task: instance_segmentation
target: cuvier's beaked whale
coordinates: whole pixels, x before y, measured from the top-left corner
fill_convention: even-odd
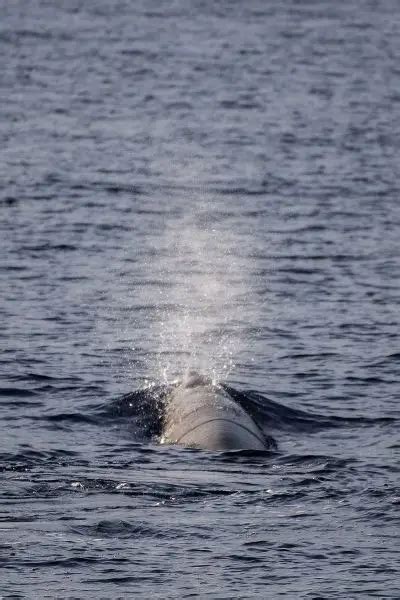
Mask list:
[[[267,447],[263,433],[253,419],[240,405],[235,402],[221,386],[215,385],[210,380],[192,372],[188,375],[184,381],[171,392],[166,409],[161,443],[169,443],[211,450],[220,451],[246,449],[263,450]]]

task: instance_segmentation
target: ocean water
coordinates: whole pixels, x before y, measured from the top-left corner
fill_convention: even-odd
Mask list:
[[[99,1],[2,0],[0,8],[0,594],[4,598],[92,598],[327,599],[400,598],[399,552],[400,226],[400,6],[396,0],[304,1],[253,0]],[[276,450],[217,453],[159,445],[148,390],[163,390],[192,367],[261,408],[265,432],[276,440]],[[132,410],[121,410],[128,393]]]

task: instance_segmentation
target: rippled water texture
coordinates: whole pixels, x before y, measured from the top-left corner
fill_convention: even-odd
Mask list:
[[[400,598],[399,557],[399,451],[400,149],[400,6],[396,0],[309,1],[89,1],[3,0],[0,5],[0,291],[0,465],[0,596],[14,598],[341,598]],[[258,406],[265,431],[277,441],[277,450],[217,453],[157,445],[157,429],[145,389],[162,389],[193,367]]]

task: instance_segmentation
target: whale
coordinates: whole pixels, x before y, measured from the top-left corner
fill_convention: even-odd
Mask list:
[[[245,450],[265,450],[268,446],[262,430],[244,408],[237,403],[233,399],[223,387],[202,376],[195,372],[190,372],[171,392],[167,399],[160,442],[162,444],[175,444],[188,447],[214,451]]]

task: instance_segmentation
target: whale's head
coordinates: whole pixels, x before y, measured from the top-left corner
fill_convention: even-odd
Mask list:
[[[212,381],[210,378],[200,374],[194,370],[188,370],[184,377],[182,381],[182,387],[189,389],[189,388],[193,388],[201,386],[212,386]]]

